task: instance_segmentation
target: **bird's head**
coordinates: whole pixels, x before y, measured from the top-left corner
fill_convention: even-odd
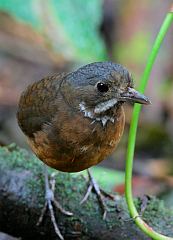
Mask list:
[[[133,80],[131,75],[128,70],[124,67],[122,65],[110,62],[98,62],[89,64],[80,68],[76,71],[69,74],[66,78],[64,83],[68,89],[65,95],[69,102],[78,107],[83,111],[87,110],[98,116],[99,114],[103,114],[107,111],[125,102],[131,102],[143,104],[150,104],[150,100],[145,96],[137,91],[133,87]]]

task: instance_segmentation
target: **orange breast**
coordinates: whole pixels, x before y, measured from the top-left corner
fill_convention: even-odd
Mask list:
[[[83,113],[69,112],[61,112],[61,114],[57,114],[51,124],[44,126],[43,130],[38,132],[34,134],[34,138],[28,140],[30,145],[32,149],[39,158],[45,163],[51,167],[65,172],[77,172],[88,168],[99,163],[99,162],[103,160],[110,154],[111,154],[117,145],[122,135],[124,127],[125,119],[124,112],[122,106],[116,111],[117,120],[116,118],[113,124],[109,119],[104,128],[100,121],[92,122],[94,120],[84,117]]]

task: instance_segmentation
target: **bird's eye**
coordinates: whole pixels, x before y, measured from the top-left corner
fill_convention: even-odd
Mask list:
[[[98,84],[97,82],[97,87],[98,91],[103,92],[107,92],[109,89],[108,85],[101,82],[99,82]]]

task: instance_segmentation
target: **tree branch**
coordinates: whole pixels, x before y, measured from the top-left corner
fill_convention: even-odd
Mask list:
[[[0,147],[0,230],[8,233],[26,240],[29,239],[57,239],[50,221],[50,217],[46,215],[40,227],[36,226],[41,210],[44,205],[44,179],[42,169],[42,163],[26,151],[17,147],[14,144],[7,147]],[[63,173],[57,171],[56,184],[56,199],[59,200],[66,209],[74,213],[71,217],[65,216],[55,209],[56,219],[62,233],[66,239],[91,239],[108,240],[106,239],[122,240],[126,239],[131,240],[149,240],[136,226],[133,221],[129,216],[124,198],[120,197],[115,202],[108,200],[107,203],[109,209],[106,220],[102,220],[102,213],[96,197],[93,193],[84,205],[79,204],[85,193],[87,186],[85,179],[82,175]],[[143,216],[148,224],[156,230],[169,236],[173,235],[173,210],[165,209],[163,202],[151,197],[148,203]],[[140,209],[140,200],[136,200],[136,204]],[[49,169],[51,173],[53,170]]]

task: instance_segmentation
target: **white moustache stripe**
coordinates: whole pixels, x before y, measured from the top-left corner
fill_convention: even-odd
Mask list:
[[[94,113],[99,114],[106,111],[114,106],[117,102],[117,101],[115,98],[101,103],[100,103],[97,105],[96,106],[94,109]]]
[[[85,103],[83,102],[82,101],[79,105],[80,111],[84,113],[84,116],[89,118],[91,119],[95,119],[90,123],[92,124],[96,122],[97,121],[101,121],[101,122],[103,126],[104,127],[108,121],[112,121],[110,122],[114,123],[114,118],[110,116],[105,115],[103,116],[98,117],[100,116],[98,116],[96,117],[93,112],[93,111],[86,110],[88,109],[85,107]],[[109,102],[109,108],[106,108],[106,110],[110,108],[110,106],[114,106],[115,105],[115,101],[114,100],[114,105],[111,105]]]

